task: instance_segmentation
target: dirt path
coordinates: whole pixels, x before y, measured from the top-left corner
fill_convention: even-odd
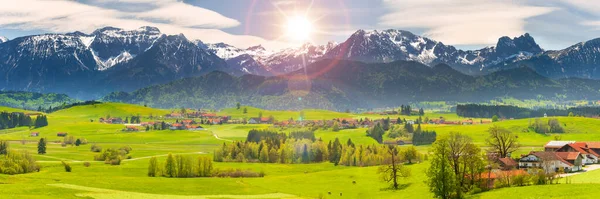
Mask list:
[[[224,141],[233,142],[233,140],[226,139],[220,138],[217,134],[213,132],[213,135],[216,139]]]

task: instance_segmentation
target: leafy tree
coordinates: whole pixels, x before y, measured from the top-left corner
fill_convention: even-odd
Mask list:
[[[337,121],[334,121],[334,123],[332,127],[332,131],[337,132],[341,129],[340,128],[339,125]]]
[[[176,177],[177,175],[177,167],[175,159],[171,153],[169,153],[167,157],[165,165],[165,169],[164,171],[166,176],[169,177]]]
[[[505,158],[511,153],[517,150],[520,146],[517,136],[507,129],[494,125],[488,129],[489,136],[486,140],[487,145],[490,146],[489,150],[496,153],[501,158]]]
[[[47,142],[45,138],[41,138],[38,143],[38,154],[46,154],[46,148]]]
[[[392,187],[397,190],[399,185],[398,182],[398,178],[402,177],[406,177],[410,176],[410,171],[407,167],[406,169],[401,163],[400,165],[401,160],[398,156],[398,151],[396,147],[391,145],[386,146],[388,147],[387,153],[391,156],[390,160],[390,164],[379,166],[378,171],[385,182],[392,183]]]
[[[81,141],[78,137],[78,139],[76,139],[75,144],[75,146],[77,146],[81,145]]]
[[[430,167],[427,169],[426,174],[428,178],[427,183],[431,191],[436,198],[449,199],[454,197],[455,190],[457,190],[456,181],[456,177],[454,172],[450,163],[450,148],[447,137],[437,141],[436,141],[431,149],[432,155],[430,159]]]
[[[414,146],[410,146],[405,150],[403,152],[403,157],[406,162],[407,160],[409,164],[412,164],[412,161],[418,158],[418,153],[415,147]]]
[[[261,162],[265,163],[269,162],[269,160],[268,155],[269,157],[268,151],[268,147],[262,147],[262,148],[259,153],[260,153],[259,160]]]
[[[496,122],[500,120],[499,119],[497,115],[493,115],[495,116],[492,116],[492,122]]]
[[[308,153],[307,146],[305,143],[303,146],[302,158],[302,162],[304,163],[308,163],[310,162],[310,158]]]
[[[9,150],[9,143],[8,141],[0,140],[0,155],[7,155]]]
[[[367,136],[368,136],[374,139],[379,143],[383,143],[383,134],[385,134],[385,132],[380,123],[377,123],[375,126],[368,130],[367,131]]]
[[[247,114],[248,111],[246,107],[244,107],[243,112],[243,114]]]
[[[236,106],[236,107],[238,111],[241,107],[241,104],[239,102],[235,104],[237,105]]]
[[[419,111],[419,115],[422,116],[425,114],[423,108],[420,108]]]
[[[151,177],[155,177],[157,175],[158,171],[158,161],[156,157],[151,157],[149,163],[148,172],[148,176]]]

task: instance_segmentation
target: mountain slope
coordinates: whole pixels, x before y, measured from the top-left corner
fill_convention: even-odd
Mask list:
[[[130,93],[118,92],[105,96],[103,100],[110,101],[145,104],[164,108],[181,107],[215,108],[232,107],[236,102],[268,109],[292,109],[315,108],[337,110],[384,107],[394,107],[404,103],[420,101],[452,101],[473,102],[486,101],[500,97],[514,97],[520,99],[537,99],[541,96],[545,99],[553,99],[559,96],[560,100],[569,99],[600,99],[600,82],[593,80],[586,81],[573,79],[567,80],[553,80],[542,76],[527,68],[517,68],[481,76],[469,76],[455,70],[447,65],[441,64],[431,67],[412,61],[403,61],[371,64],[362,62],[326,59],[311,64],[305,69],[284,75],[269,77],[250,75],[235,77],[222,72],[212,72],[202,76],[182,79],[165,84],[147,87]],[[568,89],[576,86],[578,90]]]
[[[231,72],[224,61],[212,53],[200,48],[186,38],[182,35],[163,36],[163,35],[147,50],[136,57],[125,63],[117,65],[107,70],[104,79],[101,79],[99,83],[103,83],[122,91],[126,91],[139,88],[144,86],[163,83],[186,77],[201,75],[213,71],[218,70]]]

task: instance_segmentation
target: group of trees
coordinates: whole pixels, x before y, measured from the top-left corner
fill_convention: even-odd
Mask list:
[[[400,112],[401,115],[411,115],[412,110],[410,105],[401,105]]]
[[[421,130],[420,128],[417,128],[417,131],[414,132],[412,136],[412,143],[417,146],[420,145],[427,145],[431,144],[435,142],[437,137],[437,133],[434,131]]]
[[[532,123],[530,119],[529,128],[532,130],[537,133],[543,134],[554,133],[564,133],[565,131],[562,124],[557,120],[559,119],[552,118],[548,119],[547,122],[541,119],[537,118],[533,121]]]
[[[427,183],[436,197],[445,199],[452,198],[463,198],[464,193],[468,193],[476,189],[487,189],[490,183],[490,178],[484,179],[485,174],[491,175],[492,170],[495,166],[498,158],[510,157],[510,154],[515,151],[520,147],[517,136],[510,131],[501,127],[493,126],[488,129],[488,137],[486,141],[488,148],[485,153],[467,136],[460,133],[454,132],[435,141],[431,149],[432,155],[430,159],[430,166],[426,173],[428,177]],[[513,183],[524,185],[528,183],[523,181],[523,176],[510,174],[509,176],[499,176],[499,183],[503,183],[504,179],[515,179]],[[547,178],[546,174],[541,180],[545,182]]]
[[[159,163],[156,157],[152,157],[149,164],[148,171],[148,176],[151,177],[163,176],[166,177],[183,178],[200,177],[211,177],[213,173],[213,166],[212,161],[210,157],[202,156],[195,158],[189,156],[168,154],[168,155],[163,165]]]
[[[485,162],[480,148],[474,144],[469,137],[452,131],[449,136],[439,139],[434,143],[432,148],[433,156],[430,160],[430,166],[426,173],[428,177],[428,183],[430,190],[436,197],[444,199],[453,198],[462,198],[464,194],[479,186],[480,174],[485,170]]]
[[[367,136],[368,136],[374,139],[379,143],[383,143],[383,135],[385,134],[385,130],[384,129],[380,123],[378,123],[366,131]]]
[[[44,115],[38,115],[34,121],[30,116],[29,116],[22,113],[15,112],[11,113],[6,112],[2,112],[1,114],[0,112],[0,129],[7,129],[24,126],[29,127],[31,128],[32,126],[36,128],[43,127],[48,125],[47,117]]]
[[[246,142],[236,142],[229,144],[223,144],[221,148],[216,150],[214,154],[214,161],[221,162],[252,162],[275,163],[293,164],[300,163],[322,162],[327,160],[329,156],[328,153],[327,146],[320,140],[313,141],[309,139],[280,139],[279,141],[273,140],[262,140],[258,142],[254,142],[250,141]]]
[[[10,150],[9,147],[8,141],[0,141],[0,173],[12,175],[16,174],[31,173],[29,172],[39,171],[39,167],[36,162],[32,155],[26,151],[22,151]]]
[[[124,123],[128,124],[129,123],[133,124],[137,124],[141,123],[141,119],[139,118],[142,118],[138,115],[136,116],[131,116],[131,118],[126,117]]]
[[[99,104],[103,103],[96,101],[92,100],[90,101],[78,102],[69,104],[65,103],[61,104],[63,105],[53,107],[51,106],[47,108],[42,108],[41,105],[38,109],[39,112],[42,112],[51,113],[59,110],[66,109],[77,106],[92,105]]]
[[[418,153],[414,147],[401,148],[393,145],[363,145],[345,144],[347,145],[342,145],[339,156],[340,158],[338,162],[333,162],[334,164],[348,166],[358,166],[362,167],[366,166],[387,165],[392,164],[392,158],[396,158],[393,164],[412,163],[422,159],[421,154]],[[333,156],[337,156],[334,153]]]
[[[467,117],[486,118],[490,118],[495,115],[504,118],[515,118],[519,119],[523,118],[542,117],[545,115],[550,116],[600,116],[600,107],[576,107],[565,109],[533,109],[523,108],[515,106],[503,105],[492,105],[470,104],[466,104],[464,105],[457,105],[456,109],[456,113],[460,116]]]
[[[95,155],[94,160],[99,161],[104,161],[106,165],[107,164],[116,165],[120,165],[121,161],[126,158],[129,159],[131,158],[131,154],[130,156],[129,154],[132,149],[132,148],[128,146],[124,146],[118,149],[114,148],[108,148],[101,151],[99,155]],[[92,151],[96,151],[93,148],[98,146],[94,145],[92,147]]]

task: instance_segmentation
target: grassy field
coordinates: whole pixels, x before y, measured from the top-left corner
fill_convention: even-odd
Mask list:
[[[237,168],[266,172],[265,178],[192,178],[188,179],[152,178],[146,176],[149,157],[156,156],[162,162],[169,153],[193,156],[211,156],[213,151],[223,143],[235,140],[244,140],[248,131],[252,129],[270,128],[270,125],[219,125],[207,126],[205,131],[158,131],[126,133],[121,131],[123,125],[102,124],[97,122],[98,117],[114,116],[125,117],[139,114],[145,121],[150,116],[159,117],[172,111],[132,105],[110,103],[75,107],[49,114],[49,126],[37,129],[23,127],[0,131],[0,140],[12,140],[10,148],[30,151],[42,166],[41,172],[18,175],[0,175],[0,198],[208,198],[433,198],[424,181],[428,162],[410,165],[411,176],[401,180],[401,190],[387,190],[388,185],[380,180],[376,167],[355,167],[335,166],[330,163],[306,164],[215,163],[215,167],[220,169]],[[572,184],[507,188],[469,196],[473,198],[590,198],[600,183],[600,171],[592,171],[572,177]],[[555,135],[542,135],[527,131],[529,119],[504,121],[491,124],[466,126],[436,125],[423,125],[422,129],[435,130],[440,136],[455,131],[467,134],[479,145],[484,145],[487,129],[492,125],[499,125],[517,133],[524,147],[517,153],[526,153],[532,149],[538,149],[548,141],[554,139]],[[565,118],[559,118],[568,132],[559,136],[564,140],[581,140],[600,141],[600,134],[596,130],[600,125],[600,120],[585,118]],[[122,161],[122,165],[114,166],[94,161],[90,147],[93,143],[105,148],[127,146],[133,147],[132,159]],[[336,132],[329,130],[316,130],[315,135],[327,142],[338,138],[344,142],[349,138],[356,144],[378,144],[364,134],[367,129],[349,129]],[[264,116],[272,115],[279,120],[299,117],[300,113],[291,111],[267,111],[248,107],[248,113],[244,114],[236,108],[222,110],[218,114],[244,117],[262,112]],[[345,113],[317,110],[304,110],[305,119],[361,118],[381,118],[385,116]],[[59,143],[63,138],[55,136],[57,132],[67,132],[77,138],[86,138],[90,144],[86,145],[62,147]],[[41,136],[50,139],[46,155],[36,155],[38,137],[29,137],[30,132],[40,132]],[[442,116],[450,120],[464,119],[450,113],[427,113],[424,117],[434,118]],[[70,162],[74,172],[66,173],[60,161]],[[430,146],[418,146],[417,150],[425,154]],[[91,162],[91,167],[84,167],[83,162]],[[20,111],[16,109],[0,108],[0,110]],[[419,117],[411,116],[406,119],[413,119]]]

